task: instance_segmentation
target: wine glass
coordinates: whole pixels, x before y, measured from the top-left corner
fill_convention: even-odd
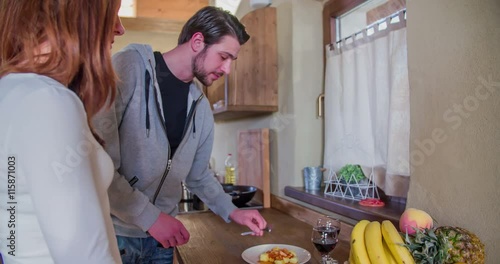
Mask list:
[[[311,240],[317,250],[318,250],[322,257],[322,264],[333,264],[339,263],[328,255],[335,247],[338,242],[338,238],[340,231],[341,226],[340,224],[340,220],[329,216],[323,216],[318,218],[316,224],[313,228]]]

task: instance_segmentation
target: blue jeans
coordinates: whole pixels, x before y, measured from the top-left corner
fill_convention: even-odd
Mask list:
[[[174,248],[163,248],[153,237],[143,238],[137,238],[120,236],[116,236],[117,238],[118,244],[123,264],[173,264],[173,258]]]

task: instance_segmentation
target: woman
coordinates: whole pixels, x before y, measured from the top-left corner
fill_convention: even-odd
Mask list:
[[[113,175],[113,164],[92,131],[89,121],[93,115],[103,107],[109,98],[114,99],[115,75],[111,65],[110,48],[115,36],[125,33],[117,15],[121,0],[1,0],[0,5],[0,101],[0,198],[0,251],[6,263],[121,263],[111,219],[107,191]]]

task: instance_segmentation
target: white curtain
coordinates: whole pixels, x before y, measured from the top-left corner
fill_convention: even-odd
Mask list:
[[[408,71],[407,62],[406,21],[401,11],[399,22],[391,23],[390,19],[386,20],[387,29],[374,28],[374,33],[368,36],[367,31],[350,38],[351,42],[343,41],[332,50],[327,46],[327,61],[325,79],[325,145],[324,166],[336,172],[345,164],[361,164],[367,177],[373,172],[374,183],[389,196],[406,197],[409,186],[409,148],[410,116]]]

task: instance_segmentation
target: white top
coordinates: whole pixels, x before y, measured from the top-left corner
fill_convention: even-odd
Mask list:
[[[0,251],[6,264],[17,263],[87,263],[121,263],[114,231],[111,220],[107,189],[111,182],[114,169],[111,159],[92,135],[87,124],[87,119],[82,102],[73,92],[55,80],[44,76],[22,73],[24,74],[10,74],[0,79]]]

